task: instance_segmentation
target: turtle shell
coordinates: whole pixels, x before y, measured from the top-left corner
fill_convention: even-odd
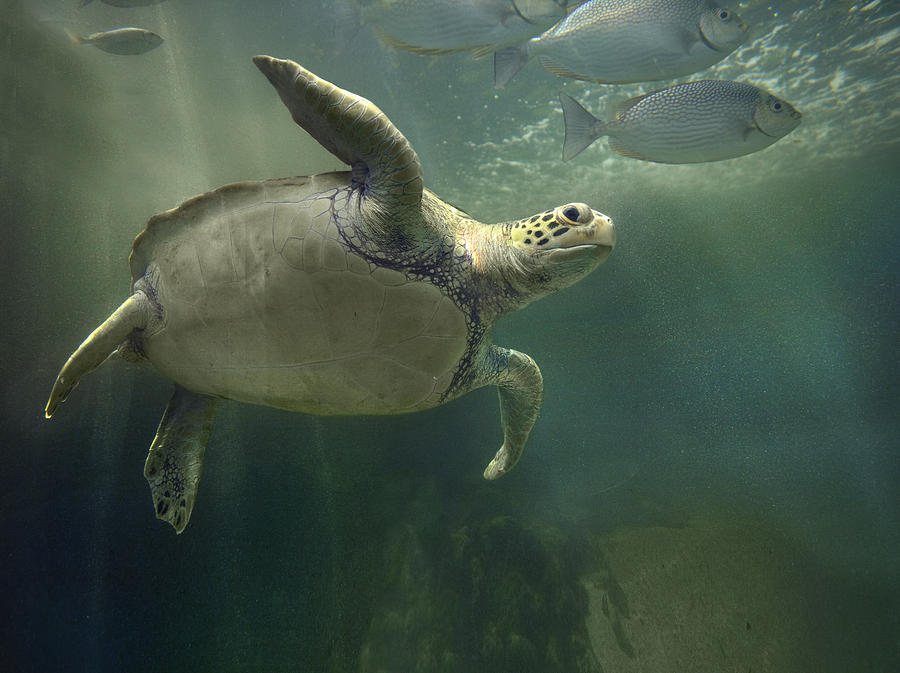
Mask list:
[[[467,349],[467,321],[457,306],[431,282],[376,265],[348,248],[332,215],[332,195],[348,186],[349,173],[332,174],[230,185],[188,201],[177,208],[152,218],[134,243],[131,259],[133,286],[150,294],[159,307],[161,320],[141,336],[139,349],[163,374],[193,392],[296,411],[323,414],[404,413],[438,405]]]

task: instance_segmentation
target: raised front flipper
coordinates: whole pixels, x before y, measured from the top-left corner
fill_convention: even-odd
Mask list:
[[[195,500],[206,446],[211,430],[217,399],[193,393],[177,386],[175,391],[164,413],[145,463],[144,475],[150,486],[157,518],[168,521],[180,535],[189,521]]]
[[[292,61],[275,59],[269,56],[256,56],[252,60],[274,86],[296,122],[323,146],[352,168],[354,182],[363,187],[363,195],[376,201],[374,214],[383,213],[393,215],[383,226],[403,225],[403,218],[395,217],[399,209],[407,207],[417,209],[421,203],[423,187],[421,168],[417,155],[406,139],[379,108],[365,98],[339,88],[324,80]]]
[[[486,358],[488,380],[484,383],[493,383],[498,386],[501,416],[501,423],[505,439],[500,449],[484,471],[484,478],[495,479],[506,473],[518,462],[540,410],[543,392],[542,376],[536,362],[529,355],[513,350],[492,346]]]

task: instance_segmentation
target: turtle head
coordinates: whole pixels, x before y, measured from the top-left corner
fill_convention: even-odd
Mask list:
[[[508,245],[525,276],[525,282],[533,287],[532,291],[539,296],[570,286],[585,276],[606,260],[614,247],[616,238],[614,225],[609,217],[582,203],[569,203],[515,222],[508,223]]]

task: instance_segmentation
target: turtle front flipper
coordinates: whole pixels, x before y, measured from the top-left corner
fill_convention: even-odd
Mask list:
[[[201,474],[205,449],[211,430],[217,399],[193,393],[177,386],[175,391],[163,415],[145,463],[144,475],[150,486],[157,518],[168,521],[180,535],[190,519]]]
[[[150,300],[143,292],[137,291],[131,296],[98,327],[91,333],[70,357],[61,370],[57,377],[45,408],[45,416],[49,419],[83,377],[104,362],[135,329],[143,329],[148,325],[153,308]]]
[[[504,435],[503,444],[484,472],[485,479],[496,479],[510,470],[518,462],[540,410],[543,393],[542,375],[535,361],[529,355],[513,350],[492,346],[486,357],[486,384],[492,383],[498,386],[502,427]]]
[[[367,99],[333,85],[294,62],[266,56],[256,56],[252,60],[274,86],[296,122],[324,147],[352,168],[354,183],[362,187],[364,197],[376,200],[374,211],[393,215],[382,224],[396,226],[404,220],[395,216],[399,208],[419,208],[423,191],[422,173],[418,157],[408,141],[380,109]]]

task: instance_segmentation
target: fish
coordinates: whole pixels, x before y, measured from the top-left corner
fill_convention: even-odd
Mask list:
[[[749,28],[739,15],[711,0],[589,0],[543,33],[519,45],[507,47],[494,53],[494,79],[496,88],[502,88],[533,56],[537,56],[546,69],[558,75],[583,80],[613,84],[673,79],[700,71],[723,59],[746,40]]]
[[[500,48],[526,40],[551,26],[566,14],[567,0],[377,0],[362,8],[362,23],[372,25],[380,40],[391,46],[416,53],[431,55],[470,51],[477,57],[485,56]]]
[[[136,55],[145,53],[159,46],[164,41],[162,37],[149,30],[135,27],[125,27],[107,31],[94,33],[86,37],[82,37],[69,30],[65,30],[72,41],[79,45],[90,45],[108,53],[122,55]]]
[[[724,80],[700,80],[677,84],[630,99],[613,106],[611,120],[603,121],[595,117],[574,99],[566,94],[560,94],[565,126],[563,161],[569,161],[601,136],[609,136],[609,147],[619,155],[656,163],[683,164],[715,161],[733,158],[762,150],[793,131],[800,124],[802,115],[793,105],[756,86],[741,82]]]

